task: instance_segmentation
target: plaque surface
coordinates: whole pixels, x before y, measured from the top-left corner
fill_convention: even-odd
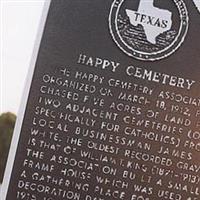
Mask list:
[[[11,148],[3,189],[3,200],[144,200],[198,200],[200,196],[200,58],[200,14],[193,1],[188,0],[60,0],[53,0],[44,11],[41,45],[37,45],[34,66],[30,74],[26,92]]]

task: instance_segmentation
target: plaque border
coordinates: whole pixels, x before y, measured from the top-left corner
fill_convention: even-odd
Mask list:
[[[1,200],[6,200],[8,190],[10,182],[11,175],[12,173],[16,155],[17,150],[19,143],[20,135],[23,122],[26,108],[29,95],[32,81],[36,63],[42,38],[48,14],[48,13],[52,0],[45,0],[41,15],[39,24],[36,36],[36,40],[35,40],[30,62],[28,72],[26,76],[25,87],[24,85],[23,93],[21,97],[21,102],[18,110],[16,122],[12,139],[8,156],[8,158],[4,175],[3,182],[1,188],[0,197],[1,195]]]

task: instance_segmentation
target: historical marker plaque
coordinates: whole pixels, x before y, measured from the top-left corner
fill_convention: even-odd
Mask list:
[[[25,112],[18,121],[12,147],[17,151],[11,152],[4,184],[3,200],[146,200],[198,200],[200,196],[200,84],[200,14],[193,1],[189,0],[55,0],[50,3],[48,14],[34,69],[31,85],[27,92],[28,98],[24,108]]]

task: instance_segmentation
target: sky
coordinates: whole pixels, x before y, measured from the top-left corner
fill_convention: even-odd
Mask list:
[[[45,0],[1,0],[1,11],[0,9],[1,17],[1,25],[0,29],[1,41],[1,50],[0,81],[0,114],[4,112],[13,112],[17,114],[20,103],[27,74],[29,67],[33,49],[40,20],[41,15]]]

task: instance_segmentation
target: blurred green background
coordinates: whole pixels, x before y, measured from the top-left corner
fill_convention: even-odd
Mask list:
[[[4,172],[6,164],[8,154],[11,141],[13,133],[15,123],[16,119],[16,115],[12,113],[8,112],[0,115],[0,184],[1,184],[3,180]]]

